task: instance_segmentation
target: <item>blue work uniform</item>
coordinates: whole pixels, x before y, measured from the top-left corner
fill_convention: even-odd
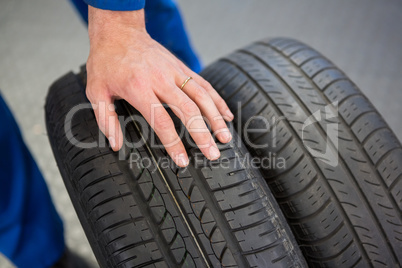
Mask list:
[[[17,125],[11,113],[0,94],[0,146],[1,150],[0,159],[0,251],[18,267],[40,268],[45,267],[51,267],[62,255],[65,249],[62,222],[54,207],[44,180],[34,160],[25,145]],[[183,25],[179,10],[173,0],[84,0],[71,0],[81,15],[84,21],[88,23],[88,5],[103,9],[121,11],[139,10],[145,7],[146,25],[148,33],[156,40],[167,48],[195,72],[200,72],[201,64],[191,46]]]

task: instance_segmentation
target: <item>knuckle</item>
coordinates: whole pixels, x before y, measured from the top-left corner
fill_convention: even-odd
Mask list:
[[[208,131],[209,132],[198,133],[198,142],[196,142],[200,145],[208,145],[210,144],[211,136],[210,132]]]
[[[219,96],[215,102],[217,106],[217,107],[222,108],[227,108],[226,102],[220,97]]]
[[[189,100],[186,101],[181,104],[181,108],[184,114],[189,115],[196,115],[200,113],[200,111],[198,107],[193,101]]]
[[[127,88],[130,89],[134,89],[139,90],[143,89],[146,85],[143,80],[139,79],[135,78],[137,77],[132,77],[134,78],[128,80],[127,83]]]
[[[210,96],[209,95],[206,91],[206,90],[200,87],[196,87],[198,88],[195,91],[195,101],[198,102],[206,102],[210,100]]]
[[[213,125],[214,123],[215,127],[222,128],[227,128],[226,124],[222,115],[218,115],[214,117],[212,123]]]
[[[200,84],[206,91],[210,93],[212,91],[214,91],[214,89],[210,83],[206,80],[204,78],[200,77]]]
[[[168,115],[162,114],[156,114],[154,120],[154,128],[159,131],[166,131],[171,129],[172,127],[172,123],[171,119]]]
[[[204,83],[204,87],[209,90],[214,90],[212,86],[208,81],[204,80],[205,82]]]

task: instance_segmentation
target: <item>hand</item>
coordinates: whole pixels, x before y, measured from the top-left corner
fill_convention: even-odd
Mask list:
[[[200,119],[203,114],[211,124],[211,128],[222,143],[228,143],[232,138],[224,120],[231,121],[233,116],[223,99],[218,94],[209,83],[192,71],[166,49],[150,37],[146,31],[143,10],[137,11],[108,11],[89,7],[89,24],[90,52],[87,64],[87,96],[92,104],[106,109],[94,109],[97,121],[100,129],[108,139],[113,150],[117,151],[122,147],[123,141],[122,130],[116,113],[112,107],[115,99],[124,99],[141,113],[154,130],[169,154],[176,164],[183,167],[187,165],[189,161],[184,147],[176,131],[172,120],[165,109],[161,107],[151,110],[155,105],[165,103],[172,107],[172,111],[179,117],[188,130],[191,136],[204,155],[210,160],[214,160],[220,157],[220,153],[204,121]],[[181,91],[180,87],[183,83],[190,76],[192,77]]]

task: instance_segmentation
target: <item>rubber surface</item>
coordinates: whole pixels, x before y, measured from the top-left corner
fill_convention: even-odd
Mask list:
[[[151,146],[151,142],[155,137],[142,117],[124,102],[117,102],[117,113],[126,119],[135,118],[126,126],[126,138],[137,145],[133,148],[126,144],[119,153],[112,152],[107,143],[101,146],[105,139],[99,132],[94,115],[85,96],[86,75],[84,71],[76,75],[70,72],[51,86],[46,103],[46,118],[49,137],[62,177],[95,255],[101,267],[306,267],[304,258],[275,200],[258,170],[250,168],[244,160],[247,152],[241,145],[234,142],[221,146],[222,156],[219,161],[207,162],[198,149],[191,147],[189,143],[185,144],[190,157],[190,166],[185,169],[166,164],[171,162],[164,149]],[[67,116],[78,105],[86,105],[71,118]],[[81,148],[76,146],[78,141],[87,144],[95,142],[96,146]],[[237,135],[233,132],[234,140],[240,140]]]
[[[346,76],[327,59],[306,45],[294,40],[279,38],[255,43],[225,57],[205,69],[202,74],[224,98],[233,112],[237,112],[235,124],[241,131],[243,140],[251,153],[262,158],[285,159],[285,165],[277,165],[262,170],[265,179],[281,207],[311,267],[400,267],[402,259],[402,223],[401,218],[402,196],[402,151],[400,143],[379,114],[363,94]],[[257,144],[264,148],[254,148]]]

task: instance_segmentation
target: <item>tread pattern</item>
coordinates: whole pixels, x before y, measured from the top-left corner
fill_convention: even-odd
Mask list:
[[[87,102],[81,86],[76,76],[71,73],[54,85],[57,90],[57,94],[49,94],[47,103],[56,104],[51,107],[47,107],[47,119],[49,136],[59,138],[51,139],[53,147],[57,148],[56,159],[64,173],[63,178],[71,179],[66,185],[70,195],[78,197],[73,202],[78,213],[84,214],[80,219],[88,236],[88,228],[93,232],[93,237],[88,237],[94,249],[101,267],[135,267],[139,264],[147,264],[147,267],[168,267],[173,264],[182,267],[203,266],[199,254],[193,242],[188,239],[184,248],[184,239],[190,236],[181,222],[176,209],[172,206],[162,206],[163,202],[170,202],[163,184],[155,184],[161,180],[159,174],[148,170],[128,169],[123,163],[119,163],[115,154],[107,147],[98,147],[91,149],[81,149],[66,141],[66,137],[63,132],[64,128],[60,127],[69,109],[58,109],[57,103],[63,102],[74,107],[74,105]],[[85,142],[91,142],[99,140],[99,134],[93,113],[84,110],[74,117],[73,128],[76,139]],[[175,237],[170,239],[165,231],[161,236],[165,239],[158,238],[158,224],[167,228],[167,222],[175,227]],[[152,181],[152,195],[148,196],[147,188],[143,184]],[[133,181],[126,180],[128,171],[132,175]],[[132,139],[139,138],[131,128]],[[69,94],[71,90],[79,92],[81,94]],[[60,82],[71,81],[63,87]],[[126,155],[127,164],[130,155]],[[162,251],[169,249],[168,254]],[[61,154],[66,156],[61,160]],[[99,258],[100,253],[104,258]],[[170,260],[165,256],[170,255]]]
[[[241,108],[236,127],[258,128],[265,122],[260,118],[264,118],[271,124],[263,131],[253,133],[243,130],[242,137],[246,145],[251,145],[246,141],[252,141],[254,145],[269,145],[264,148],[247,147],[252,153],[261,157],[275,156],[286,160],[286,165],[262,170],[266,181],[273,192],[294,232],[310,265],[314,267],[361,267],[380,266],[397,267],[401,262],[402,243],[401,194],[402,160],[400,143],[373,106],[347,77],[328,60],[306,45],[294,40],[280,38],[255,43],[224,58],[208,67],[202,74],[223,97],[234,112]],[[324,118],[307,126],[303,125],[312,114]],[[337,159],[337,165],[331,165],[331,159]],[[321,152],[321,156],[310,152]],[[331,133],[338,133],[335,138]],[[333,114],[340,116],[325,116]],[[258,116],[250,122],[253,116]]]
[[[216,161],[205,161],[200,150],[191,146],[189,141],[183,140],[190,157],[195,164],[183,169],[172,168],[162,170],[165,176],[183,210],[200,241],[213,267],[264,267],[268,266],[277,267],[301,267],[305,265],[303,260],[299,260],[300,256],[299,250],[288,243],[292,239],[287,234],[292,232],[286,226],[282,226],[281,222],[286,221],[283,216],[271,212],[280,210],[273,198],[265,193],[269,190],[265,185],[259,172],[250,170],[245,162],[245,148],[240,148],[234,143],[220,144],[221,158]],[[167,152],[162,148],[160,141],[156,138],[157,146],[151,148],[153,154],[164,163],[168,158]],[[236,257],[235,252],[239,252],[244,258],[243,262]],[[222,161],[228,163],[222,173]],[[265,236],[271,233],[270,239],[261,239]],[[238,244],[239,248],[234,248],[231,244]],[[145,119],[140,125],[146,125]],[[183,127],[181,124],[177,124],[177,128]],[[139,113],[132,108],[132,113]],[[153,133],[149,130],[144,133]],[[226,237],[232,237],[229,241]],[[223,214],[224,218],[219,216]]]
[[[113,152],[105,141],[105,137],[99,132],[93,112],[89,109],[82,110],[71,119],[71,133],[65,132],[64,127],[66,115],[74,105],[88,103],[84,92],[86,75],[83,71],[77,75],[70,73],[60,79],[51,87],[46,104],[46,115],[49,138],[61,173],[83,227],[101,267],[307,267],[304,258],[279,207],[259,172],[244,164],[245,149],[233,143],[222,145],[222,156],[219,161],[226,161],[228,165],[225,169],[216,162],[205,161],[199,150],[185,144],[193,160],[192,164],[186,169],[162,165],[170,160],[165,150],[145,145],[132,147],[127,145],[117,153]],[[128,123],[125,136],[133,144],[143,140],[149,145],[154,134],[150,131],[139,131],[134,123]],[[117,104],[117,114],[127,116],[140,114],[123,102]],[[85,143],[102,142],[106,145],[83,150],[76,146],[72,138]],[[143,118],[138,116],[141,126],[149,127]]]

